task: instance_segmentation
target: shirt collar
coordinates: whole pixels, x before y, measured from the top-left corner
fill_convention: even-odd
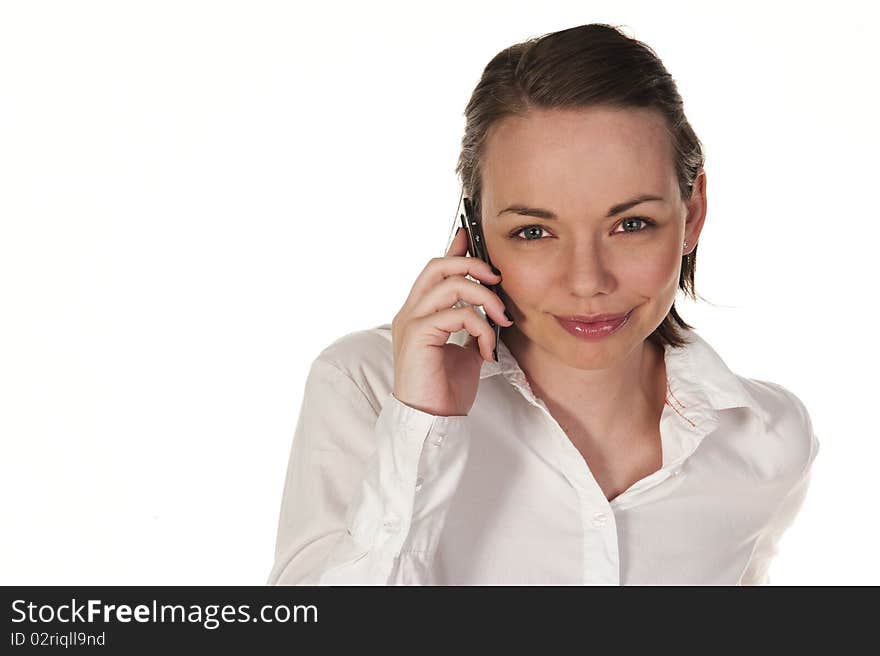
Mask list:
[[[725,409],[745,407],[750,410],[767,426],[771,418],[747,388],[742,378],[733,372],[714,349],[693,330],[682,330],[687,344],[677,348],[664,345],[664,354],[666,366],[669,402],[684,416],[695,420]],[[500,374],[512,382],[526,383],[526,378],[517,361],[504,342],[499,340],[497,346],[498,362],[483,362],[480,375],[481,380]],[[467,331],[460,331],[457,341],[467,339]]]

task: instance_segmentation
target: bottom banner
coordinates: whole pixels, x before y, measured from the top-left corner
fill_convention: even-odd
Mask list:
[[[582,645],[599,632],[605,636],[666,635],[686,617],[688,627],[717,628],[729,636],[731,626],[767,626],[767,617],[773,617],[773,631],[783,635],[803,627],[795,608],[800,604],[815,617],[820,603],[825,623],[832,607],[846,608],[845,602],[831,600],[841,593],[780,587],[745,589],[710,587],[691,589],[658,586],[641,588],[505,586],[479,587],[122,587],[1,587],[6,613],[5,654],[39,650],[87,649],[119,654],[154,653],[159,650],[179,653],[188,649],[282,653],[301,646],[347,649],[359,646],[373,650],[397,642],[396,647],[409,649],[423,645],[465,647],[474,636],[491,637],[493,641],[518,640],[531,634],[545,640],[578,640]],[[849,614],[850,624],[859,625],[858,616]],[[777,610],[785,603],[787,621]]]

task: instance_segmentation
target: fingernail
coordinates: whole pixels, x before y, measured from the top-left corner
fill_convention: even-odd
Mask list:
[[[494,266],[491,266],[491,269],[493,273],[500,276],[501,275],[501,271]]]
[[[509,321],[513,322],[514,320],[512,316],[506,308],[504,311],[505,315]]]

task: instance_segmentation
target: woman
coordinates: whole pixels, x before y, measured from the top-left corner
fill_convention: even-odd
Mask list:
[[[778,540],[802,505],[819,443],[802,402],[782,385],[738,377],[677,313],[673,302],[679,288],[693,296],[696,247],[706,216],[706,182],[701,145],[685,117],[675,83],[653,51],[610,26],[593,23],[508,47],[490,61],[466,108],[467,125],[457,171],[474,206],[495,268],[467,254],[466,231],[458,231],[445,255],[428,262],[392,323],[342,337],[319,354],[309,373],[286,480],[271,584],[765,584]],[[486,315],[503,328],[498,344]]]

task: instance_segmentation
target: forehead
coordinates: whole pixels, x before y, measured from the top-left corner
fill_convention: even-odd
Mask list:
[[[564,202],[603,205],[611,197],[617,200],[631,192],[669,194],[676,186],[671,140],[666,131],[662,115],[651,109],[590,108],[567,110],[534,110],[523,116],[509,116],[493,125],[488,135],[482,163],[483,187],[486,202],[535,201],[554,202],[558,208]]]

